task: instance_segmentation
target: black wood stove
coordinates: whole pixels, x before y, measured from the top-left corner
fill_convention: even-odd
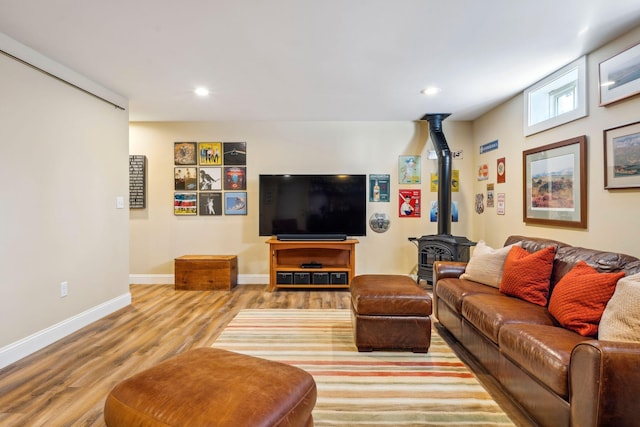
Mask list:
[[[428,121],[430,135],[436,149],[438,160],[438,208],[437,215],[438,235],[426,235],[418,238],[410,236],[409,240],[417,244],[418,250],[418,268],[417,281],[426,280],[429,284],[433,284],[433,262],[438,261],[461,261],[465,262],[469,260],[470,247],[476,244],[465,237],[451,235],[451,190],[452,158],[450,150],[442,129],[442,121],[450,114],[427,114],[420,119]]]

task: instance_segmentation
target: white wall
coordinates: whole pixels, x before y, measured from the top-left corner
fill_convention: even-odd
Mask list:
[[[410,274],[416,272],[417,248],[406,238],[437,233],[436,223],[428,222],[428,201],[437,200],[437,193],[429,193],[429,173],[437,171],[437,161],[425,159],[433,147],[428,135],[428,124],[418,122],[181,122],[167,123],[148,122],[130,124],[130,154],[146,155],[148,163],[148,191],[147,210],[131,210],[130,237],[132,282],[158,282],[161,278],[148,276],[173,274],[173,258],[187,254],[238,254],[240,282],[262,283],[267,280],[269,264],[267,238],[258,236],[258,175],[273,173],[350,173],[391,175],[391,203],[368,203],[367,218],[375,212],[386,212],[392,219],[389,231],[378,234],[369,229],[356,248],[356,272]],[[173,144],[177,141],[245,141],[247,145],[247,170],[248,216],[176,217],[173,213]],[[453,167],[461,171],[461,191],[452,195],[453,200],[460,200],[460,222],[452,224],[452,234],[470,234],[472,212],[468,197],[472,189],[471,161],[453,160]],[[422,155],[422,185],[398,185],[398,159],[399,155]],[[422,189],[422,218],[398,218],[398,188]],[[443,127],[452,150],[471,151],[471,123],[444,121]]]
[[[4,55],[0,55],[0,157],[4,163],[0,173],[2,208],[0,212],[0,313],[2,326],[0,330],[0,367],[5,365],[118,308],[130,302],[128,286],[128,209],[116,209],[116,197],[128,195],[128,113],[93,97]],[[63,298],[59,295],[61,281],[68,281],[69,295]]]
[[[475,164],[489,163],[491,182],[495,182],[497,158],[506,157],[507,182],[503,184],[495,184],[496,192],[506,192],[506,216],[497,216],[495,208],[486,210],[484,214],[477,216],[472,234],[475,239],[484,238],[493,246],[501,245],[509,234],[519,234],[550,238],[585,247],[621,252],[640,257],[640,214],[640,189],[611,191],[604,189],[603,131],[609,128],[640,121],[640,95],[605,107],[599,107],[598,82],[598,63],[640,42],[640,28],[589,54],[587,59],[588,93],[588,117],[524,138],[523,133],[523,97],[521,93],[473,123],[473,132]],[[522,151],[586,134],[588,143],[588,225],[587,230],[524,224],[522,216],[523,192]],[[499,150],[479,155],[480,145],[499,139]],[[474,192],[486,192],[486,182],[476,182]]]

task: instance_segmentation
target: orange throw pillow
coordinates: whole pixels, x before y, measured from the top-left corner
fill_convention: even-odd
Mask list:
[[[583,261],[579,261],[556,285],[551,296],[549,306],[549,312],[563,327],[574,331],[585,337],[595,336],[598,331],[598,326],[606,305],[613,295],[618,280],[625,276],[625,272],[613,273],[600,273]]]
[[[503,274],[500,284],[499,290],[506,295],[513,296],[540,306],[546,306],[548,298],[550,284],[550,280],[555,254],[555,246],[549,246],[534,253],[530,253],[526,250],[515,245],[510,251],[506,258],[504,265]]]

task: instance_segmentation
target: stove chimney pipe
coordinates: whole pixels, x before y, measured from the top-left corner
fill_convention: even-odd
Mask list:
[[[437,114],[425,114],[420,120],[426,120],[429,124],[429,130],[431,138],[436,149],[438,160],[438,197],[437,222],[439,235],[451,235],[451,190],[452,168],[452,158],[450,149],[448,145],[442,129],[442,121],[447,118],[450,114],[442,113]]]

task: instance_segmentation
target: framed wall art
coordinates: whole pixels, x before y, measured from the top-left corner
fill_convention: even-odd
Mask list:
[[[640,93],[640,43],[604,61],[599,64],[599,80],[600,106],[604,106],[621,100]]]
[[[197,193],[193,192],[188,193],[176,192],[174,195],[174,214],[179,216],[192,215],[197,215]]]
[[[605,170],[604,179],[604,188],[611,189],[640,188],[640,122],[628,124],[604,130],[604,166]]]
[[[420,202],[421,196],[421,190],[417,189],[399,189],[399,217],[415,217],[417,218],[421,216]]]
[[[398,164],[399,176],[399,184],[421,184],[421,171],[420,156],[399,156]]]
[[[129,209],[144,209],[146,206],[146,156],[142,155],[129,155]]]
[[[201,166],[222,165],[222,142],[198,142],[198,149],[199,163]]]
[[[222,167],[200,167],[198,177],[198,190],[203,191],[222,190]]]
[[[225,204],[225,215],[247,215],[247,192],[224,192]]]
[[[224,156],[223,160],[225,165],[246,165],[246,142],[224,142],[223,144]]]
[[[390,174],[369,174],[369,202],[390,202]]]
[[[574,138],[524,151],[523,156],[523,221],[528,224],[536,224],[580,228],[587,228],[587,166],[586,136],[580,136]]]
[[[218,216],[222,215],[222,193],[218,192],[201,192],[198,194],[199,204],[199,208],[198,212],[200,216]]]
[[[197,188],[197,167],[174,167],[174,190],[190,190],[195,191]]]
[[[196,165],[197,163],[196,149],[197,143],[195,142],[174,142],[174,165]]]

